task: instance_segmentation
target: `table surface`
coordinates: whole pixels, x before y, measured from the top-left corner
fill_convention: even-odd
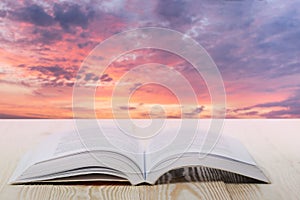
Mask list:
[[[300,199],[300,119],[286,119],[282,120],[276,119],[226,119],[224,125],[223,132],[240,140],[246,147],[261,168],[267,175],[270,178],[271,184],[251,184],[245,183],[241,184],[227,183],[222,181],[202,182],[188,182],[169,184],[162,184],[151,186],[144,185],[140,186],[118,185],[109,184],[89,185],[11,185],[7,184],[8,180],[13,172],[19,160],[24,153],[50,134],[61,131],[70,129],[73,125],[72,120],[0,120],[0,199],[71,199]]]

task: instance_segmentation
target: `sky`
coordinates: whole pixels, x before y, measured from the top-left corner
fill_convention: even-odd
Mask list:
[[[19,0],[1,0],[0,7],[0,118],[72,118],[74,107],[72,103],[73,89],[79,70],[84,68],[84,61],[99,44],[114,35],[129,30],[146,27],[159,27],[177,31],[199,43],[208,53],[218,68],[223,80],[226,94],[226,118],[300,118],[300,38],[300,1],[260,0],[211,1],[181,0],[148,1],[132,0],[59,0],[55,1]],[[86,71],[80,77],[88,84],[96,84],[93,108],[84,103],[85,99],[84,90],[82,94],[82,104],[74,109],[80,110],[79,118],[87,118],[85,111],[94,109],[96,118],[124,118],[128,117],[137,118],[161,117],[176,118],[210,118],[212,113],[211,97],[205,81],[196,71],[193,65],[183,58],[173,53],[158,49],[137,49],[125,53],[116,58],[106,69],[104,73],[90,73]],[[156,67],[142,68],[137,67],[149,63],[160,63],[179,73],[189,81],[196,97],[196,102],[186,93],[186,89],[179,80],[173,78]],[[172,81],[172,89],[159,84],[159,79]],[[127,88],[116,94],[114,90],[123,81]],[[151,76],[157,81],[147,84],[141,83]],[[127,72],[135,72],[125,82],[124,77]],[[100,54],[108,54],[112,51],[108,49]],[[115,49],[120,48],[122,43],[115,45]],[[175,89],[180,95],[173,94]],[[118,102],[112,106],[112,101]]]

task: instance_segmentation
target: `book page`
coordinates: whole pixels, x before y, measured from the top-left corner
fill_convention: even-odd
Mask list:
[[[227,159],[231,159],[239,162],[243,162],[248,164],[255,165],[254,161],[243,145],[238,141],[234,139],[227,136],[221,135],[220,136],[217,141],[213,137],[209,137],[208,133],[209,127],[209,123],[207,123],[200,128],[195,129],[191,128],[195,125],[188,126],[180,133],[178,133],[178,129],[180,125],[180,121],[172,120],[166,125],[166,129],[162,130],[161,135],[158,141],[157,138],[153,138],[150,145],[146,155],[147,171],[160,162],[174,156],[180,157],[184,154],[194,153],[196,159],[202,159],[206,154],[213,155],[223,157]],[[160,149],[161,141],[169,141],[175,137],[169,144]],[[208,147],[214,147],[212,148],[206,148]]]
[[[119,154],[129,158],[135,162],[142,169],[144,168],[143,153],[143,147],[135,140],[125,140],[122,136],[123,133],[114,126],[112,126],[112,120],[100,120],[105,122],[102,127],[102,131],[100,131],[94,127],[81,129],[79,134],[75,129],[62,133],[57,133],[50,136],[44,141],[41,142],[36,148],[32,150],[30,160],[25,161],[29,163],[34,163],[48,160],[61,157],[65,157],[69,155],[84,152],[89,152],[93,155],[93,151],[102,151],[115,152]],[[103,133],[105,130],[105,136]]]

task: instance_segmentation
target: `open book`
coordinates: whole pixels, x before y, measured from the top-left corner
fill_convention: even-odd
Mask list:
[[[219,169],[235,173],[256,179],[265,182],[269,182],[267,178],[258,167],[245,148],[235,139],[221,136],[210,141],[209,132],[204,128],[194,128],[187,123],[180,133],[178,129],[181,125],[180,120],[165,120],[162,127],[158,128],[152,135],[146,137],[135,134],[141,134],[141,130],[147,130],[140,127],[138,132],[136,123],[144,123],[148,120],[135,120],[135,126],[127,120],[120,120],[122,125],[116,126],[114,120],[99,120],[97,127],[90,124],[88,120],[82,120],[79,125],[79,130],[71,130],[70,132],[53,134],[49,138],[34,149],[27,153],[21,160],[10,180],[11,184],[34,182],[102,181],[128,181],[134,185],[142,183],[154,184],[160,176],[171,170],[188,166],[201,166]],[[203,148],[204,144],[211,144],[206,146],[213,147],[208,149]],[[121,128],[127,125],[126,130]],[[158,123],[161,127],[161,123],[158,119]],[[190,120],[191,124],[196,121]],[[151,130],[156,129],[152,127]]]

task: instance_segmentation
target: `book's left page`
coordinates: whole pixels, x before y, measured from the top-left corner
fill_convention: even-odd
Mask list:
[[[139,144],[134,140],[123,141],[121,134],[123,132],[113,125],[111,120],[103,120],[102,132],[94,129],[96,127],[85,127],[80,129],[79,131],[74,129],[67,132],[54,134],[48,137],[45,141],[41,142],[38,146],[27,153],[19,164],[11,180],[12,181],[16,180],[26,169],[37,163],[51,163],[53,160],[62,162],[57,162],[59,167],[61,165],[62,171],[65,164],[64,160],[68,159],[68,164],[73,170],[77,162],[83,162],[79,158],[94,159],[90,163],[93,163],[93,166],[98,166],[104,168],[114,167],[115,161],[119,160],[123,160],[123,162],[132,163],[137,166],[133,169],[125,168],[123,173],[128,175],[128,179],[130,179],[131,175],[136,177],[136,174],[141,173],[143,166],[143,154],[138,152],[142,151]],[[85,160],[87,167],[91,167],[89,163]],[[103,161],[105,157],[105,163],[109,163],[104,166]],[[84,169],[85,173],[89,173],[88,169]],[[101,169],[101,171],[107,171],[107,169]],[[114,143],[110,141],[113,137]],[[103,134],[104,130],[106,134]]]

